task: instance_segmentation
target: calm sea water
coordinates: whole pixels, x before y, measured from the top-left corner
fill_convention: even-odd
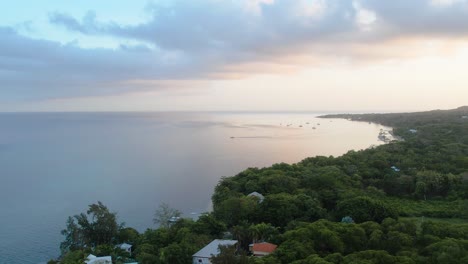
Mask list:
[[[118,212],[119,220],[141,231],[152,226],[153,213],[159,204],[165,202],[182,211],[188,216],[210,210],[210,199],[214,187],[222,176],[231,176],[249,167],[263,167],[280,162],[295,163],[309,156],[324,155],[340,155],[352,149],[356,150],[379,144],[377,136],[382,126],[360,122],[316,119],[314,113],[2,113],[0,118],[0,254],[2,263],[43,263],[59,255],[60,230],[64,228],[67,216],[86,211],[89,204],[101,201],[113,211]]]

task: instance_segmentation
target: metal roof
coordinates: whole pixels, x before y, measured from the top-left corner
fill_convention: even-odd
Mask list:
[[[193,255],[193,257],[210,258],[214,255],[217,256],[220,252],[219,251],[219,247],[220,245],[225,246],[231,246],[237,244],[238,240],[226,240],[216,239],[214,240],[199,251]]]
[[[255,191],[256,192],[253,192],[247,195],[247,196],[251,197],[252,196],[259,198],[260,202],[264,202],[263,201],[265,197],[261,194]]]
[[[132,246],[132,245],[125,243],[117,245],[120,249],[127,250],[131,248]]]
[[[88,256],[88,261],[85,261],[85,263],[90,264],[105,264],[109,263],[110,264],[112,263],[112,259],[111,256],[97,257],[93,255],[89,255],[91,256]]]

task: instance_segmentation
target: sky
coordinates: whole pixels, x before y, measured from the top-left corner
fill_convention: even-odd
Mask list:
[[[10,1],[2,0],[0,4],[0,111],[321,111],[410,111],[457,108],[468,103],[468,0],[349,0],[134,0],[130,1],[110,0],[90,0],[74,1],[52,0],[30,1],[22,0]]]

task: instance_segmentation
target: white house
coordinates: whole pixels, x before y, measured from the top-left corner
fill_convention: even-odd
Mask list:
[[[247,195],[249,197],[254,197],[258,198],[260,204],[261,203],[262,203],[265,198],[263,195],[257,192],[253,192]]]
[[[171,224],[173,224],[178,222],[178,221],[182,218],[177,216],[173,216],[167,221]]]
[[[409,129],[409,132],[413,134],[417,133],[419,131],[415,129]]]
[[[89,256],[88,254],[87,260],[84,262],[87,264],[112,264],[112,258],[111,256],[97,257],[94,255],[90,254]]]
[[[215,239],[203,248],[197,252],[192,256],[193,258],[193,264],[211,264],[210,260],[212,256],[216,256],[220,253],[219,248],[219,246],[232,246],[237,244],[237,240],[227,240]]]
[[[132,252],[132,245],[125,243],[117,245],[117,247],[129,253],[130,255]]]

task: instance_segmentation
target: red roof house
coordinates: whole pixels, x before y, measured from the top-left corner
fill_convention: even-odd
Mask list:
[[[255,243],[250,245],[250,249],[253,255],[256,256],[265,256],[270,254],[276,250],[277,246],[277,245],[265,242],[261,242],[263,243]]]

